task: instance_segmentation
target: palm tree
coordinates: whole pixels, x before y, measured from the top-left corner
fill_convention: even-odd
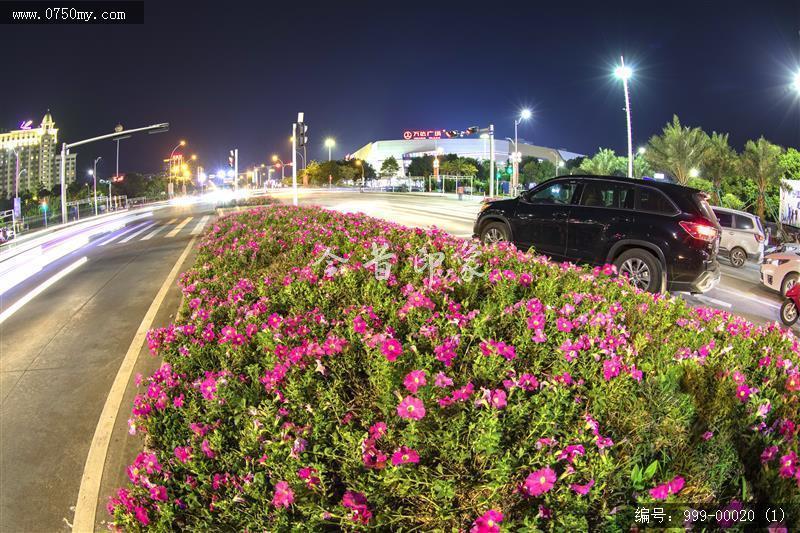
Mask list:
[[[692,169],[701,167],[708,149],[709,143],[708,135],[701,129],[682,126],[676,114],[672,122],[665,126],[661,135],[654,135],[650,140],[645,154],[645,158],[654,170],[664,172],[674,177],[680,185],[686,185]]]
[[[720,193],[721,187],[723,180],[733,174],[736,168],[736,151],[728,144],[728,134],[720,134],[714,131],[709,140],[709,148],[703,165],[704,169],[704,174],[708,176],[714,187],[713,194],[714,205],[720,205],[721,200]]]
[[[769,187],[779,185],[780,177],[783,170],[780,164],[780,158],[782,151],[781,147],[771,143],[762,136],[755,142],[751,140],[746,143],[744,150],[740,157],[739,166],[744,177],[752,180],[755,184],[759,193],[756,200],[756,210],[758,215],[764,220],[765,210],[765,195]]]
[[[619,173],[624,173],[627,164],[625,159],[617,156],[613,150],[601,148],[593,157],[584,159],[581,163],[579,169],[584,173],[592,175],[615,175]]]

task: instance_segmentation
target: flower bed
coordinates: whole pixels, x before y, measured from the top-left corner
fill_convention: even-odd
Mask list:
[[[220,219],[204,237],[195,267],[181,278],[185,300],[178,323],[149,333],[150,350],[165,359],[161,369],[142,383],[130,423],[131,431],[146,433],[146,448],[129,469],[130,484],[108,503],[117,527],[247,531],[336,528],[513,530],[524,526],[561,530],[629,529],[638,504],[684,502],[722,506],[742,502],[778,502],[795,512],[800,502],[798,452],[798,341],[776,326],[758,327],[725,312],[689,308],[680,300],[637,292],[606,268],[591,270],[555,264],[505,245],[485,247],[435,231],[413,230],[364,216],[346,215],[320,209],[280,206],[255,209]]]

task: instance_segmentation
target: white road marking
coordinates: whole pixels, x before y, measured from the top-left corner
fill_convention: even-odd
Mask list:
[[[194,217],[190,216],[182,222],[164,237],[166,238],[171,238],[176,236],[193,218]]]
[[[173,224],[176,220],[177,222],[177,218],[173,218],[175,219],[170,220],[167,224],[160,226],[152,232],[148,234],[140,240],[142,240],[142,241],[151,239],[152,238],[161,231],[168,225]]]
[[[155,222],[151,222],[144,227],[120,241],[120,243],[126,243],[130,241],[137,236],[151,228],[156,224]]]
[[[82,258],[74,262],[57,273],[32,290],[15,302],[0,314],[0,325],[26,304],[61,279],[88,261],[86,256]]]
[[[760,298],[747,295],[740,292],[736,292],[721,288],[717,287],[714,289],[717,291],[726,293],[730,295],[735,299],[745,299],[770,307],[774,309],[780,309],[780,305],[776,304],[765,299]]]
[[[211,215],[204,215],[198,222],[189,235],[199,235],[203,230]]]
[[[161,305],[178,274],[183,263],[194,245],[195,238],[192,238],[172,268],[146,313],[126,353],[107,397],[95,430],[84,468],[75,510],[73,532],[95,532],[95,518],[103,472],[111,437],[124,394],[140,352],[146,339],[146,335],[152,324]]]
[[[130,227],[121,232],[106,239],[97,244],[97,246],[104,246],[121,237],[126,234],[139,228],[148,223],[144,222],[139,224],[134,224]]]
[[[729,310],[732,306],[732,304],[725,301],[713,298],[703,295],[696,295],[695,297],[696,299],[706,303],[712,305],[719,307],[722,307]]]

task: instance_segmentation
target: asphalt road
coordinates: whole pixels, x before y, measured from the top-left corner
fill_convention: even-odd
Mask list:
[[[215,213],[212,205],[159,208],[151,217],[136,220],[115,231],[93,237],[90,243],[55,262],[0,297],[0,311],[6,314],[44,283],[72,265],[71,270],[0,323],[0,501],[0,532],[69,531],[89,447],[109,390],[137,329],[173,265],[203,224],[209,223]],[[135,388],[128,385],[114,432],[105,467],[113,474],[103,478],[100,503],[104,503],[113,487],[123,483],[124,468],[141,442],[127,435],[126,425]],[[167,325],[179,305],[180,293],[173,282],[155,319],[154,325]],[[134,371],[148,374],[160,364],[155,358],[142,354]],[[98,514],[98,522],[107,518],[104,510]],[[192,263],[191,254],[185,262],[184,269]]]
[[[338,191],[329,191],[301,193],[299,200],[301,204],[315,204],[345,212],[360,212],[409,226],[422,227],[436,226],[460,237],[471,238],[474,221],[480,206],[480,199],[466,195],[459,201],[454,195],[385,193]],[[686,293],[675,293],[692,305],[717,308],[740,315],[755,323],[761,324],[779,320],[778,313],[782,299],[779,294],[763,286],[759,279],[759,265],[751,262],[736,270],[725,258],[719,258],[723,276],[717,287],[701,296],[693,296]],[[282,201],[292,201],[289,192],[283,191],[276,194]]]

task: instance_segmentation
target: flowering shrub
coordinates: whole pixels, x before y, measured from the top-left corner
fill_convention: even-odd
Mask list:
[[[679,299],[638,292],[607,268],[584,269],[521,252],[506,244],[481,247],[435,230],[414,230],[359,215],[346,215],[319,209],[280,206],[255,209],[219,219],[203,238],[195,267],[181,277],[185,300],[177,324],[149,332],[149,348],[165,361],[155,374],[141,383],[129,430],[146,434],[146,447],[129,470],[130,484],[108,502],[116,527],[238,531],[347,528],[495,531],[525,527],[560,530],[629,529],[637,505],[670,502],[723,505],[755,501],[780,503],[795,513],[800,502],[798,450],[798,340],[775,325],[758,327],[722,311],[689,308]],[[386,268],[373,258],[382,249]]]

